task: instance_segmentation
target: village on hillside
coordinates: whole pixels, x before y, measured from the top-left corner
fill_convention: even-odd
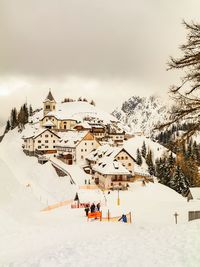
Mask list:
[[[70,199],[67,195],[61,199],[58,191],[57,195],[60,200],[54,203],[47,201],[45,210],[57,208],[63,205],[82,208],[89,207],[94,203],[99,203],[103,207],[107,206],[107,202],[106,195],[113,191],[117,191],[117,196],[115,199],[116,208],[120,206],[120,199],[122,196],[127,200],[127,193],[132,191],[133,186],[138,186],[143,188],[149,184],[156,184],[160,181],[151,173],[151,167],[145,159],[150,150],[151,160],[155,162],[156,158],[160,158],[164,155],[170,155],[175,158],[176,156],[163,146],[147,137],[141,132],[129,134],[124,125],[113,116],[97,109],[94,105],[85,101],[64,101],[61,103],[57,103],[50,89],[47,96],[43,103],[43,108],[34,112],[29,118],[29,122],[22,131],[22,138],[23,142],[22,147],[24,153],[29,157],[36,157],[39,164],[48,166],[56,171],[57,177],[61,177],[70,182],[73,189],[69,186],[67,192],[71,190]],[[187,195],[189,200],[192,199],[190,190]],[[120,210],[116,214],[120,218]],[[108,216],[107,209],[104,216]],[[30,181],[27,186],[32,186]],[[124,209],[127,209],[126,204],[124,204]]]
[[[50,90],[47,96],[43,103],[43,109],[37,118],[38,113],[29,118],[29,124],[23,135],[23,150],[27,155],[38,157],[38,162],[43,163],[50,161],[59,173],[63,172],[63,163],[65,163],[67,173],[67,165],[77,166],[83,171],[91,177],[91,179],[83,179],[83,183],[88,184],[94,184],[104,190],[127,190],[130,182],[131,183],[139,179],[143,184],[154,181],[154,177],[149,174],[147,166],[141,166],[137,164],[137,149],[138,143],[137,139],[146,140],[141,135],[135,139],[133,135],[127,134],[118,120],[110,115],[109,117],[97,112],[93,106],[87,102],[69,102],[58,104]]]

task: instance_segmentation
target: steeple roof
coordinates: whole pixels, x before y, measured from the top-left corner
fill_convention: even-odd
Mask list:
[[[50,89],[47,97],[46,100],[55,101],[55,100],[51,92],[51,91]]]

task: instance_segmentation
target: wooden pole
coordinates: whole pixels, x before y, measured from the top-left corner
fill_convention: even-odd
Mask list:
[[[179,223],[178,222],[178,217],[179,215],[176,211],[174,215],[175,217],[175,224]]]
[[[132,215],[130,211],[129,215],[130,213],[130,223],[132,223]]]
[[[108,223],[110,220],[110,211],[108,209]]]
[[[118,196],[117,201],[117,205],[120,206],[120,202],[119,193],[119,188],[118,190]]]

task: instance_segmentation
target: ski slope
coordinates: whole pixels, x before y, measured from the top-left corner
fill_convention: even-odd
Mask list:
[[[169,188],[157,183],[144,186],[139,182],[132,184],[129,191],[119,191],[120,206],[116,206],[118,194],[116,191],[109,193],[104,191],[105,205],[101,207],[105,215],[109,209],[112,216],[117,216],[125,212],[131,211],[133,216],[133,224],[113,223],[106,223],[95,221],[88,222],[83,209],[72,209],[68,207],[64,207],[47,212],[41,211],[46,205],[71,198],[76,190],[65,177],[57,177],[56,173],[51,164],[39,165],[34,157],[26,157],[21,148],[22,143],[21,138],[22,134],[15,130],[8,132],[0,146],[0,256],[0,267],[36,267],[95,266],[116,266],[167,267],[171,266],[180,267],[199,267],[200,257],[199,251],[200,243],[200,225],[199,221],[187,223],[187,210],[194,210],[199,208],[199,202],[188,203],[184,198]],[[174,222],[174,212],[179,214],[177,226]],[[94,189],[90,194],[96,194]],[[86,197],[90,195],[85,190]]]

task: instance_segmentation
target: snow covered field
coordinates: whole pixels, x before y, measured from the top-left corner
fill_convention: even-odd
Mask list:
[[[134,266],[149,267],[154,266],[163,267],[167,266],[182,267],[200,267],[200,257],[199,251],[200,245],[200,222],[187,223],[188,210],[199,209],[200,203],[188,202],[174,191],[157,183],[148,185],[144,187],[139,183],[133,184],[128,192],[120,191],[120,207],[117,206],[117,192],[105,193],[106,206],[102,207],[104,215],[110,209],[111,216],[121,215],[122,212],[132,212],[133,220],[132,224],[92,221],[88,223],[83,209],[70,209],[70,207],[64,207],[47,212],[40,211],[49,204],[73,198],[76,189],[66,177],[61,178],[57,176],[53,167],[48,163],[44,165],[39,165],[35,158],[26,157],[21,149],[20,135],[15,130],[8,133],[0,146],[0,255],[0,267],[53,267],[76,266]],[[175,211],[179,214],[177,226],[175,225],[174,216]]]

